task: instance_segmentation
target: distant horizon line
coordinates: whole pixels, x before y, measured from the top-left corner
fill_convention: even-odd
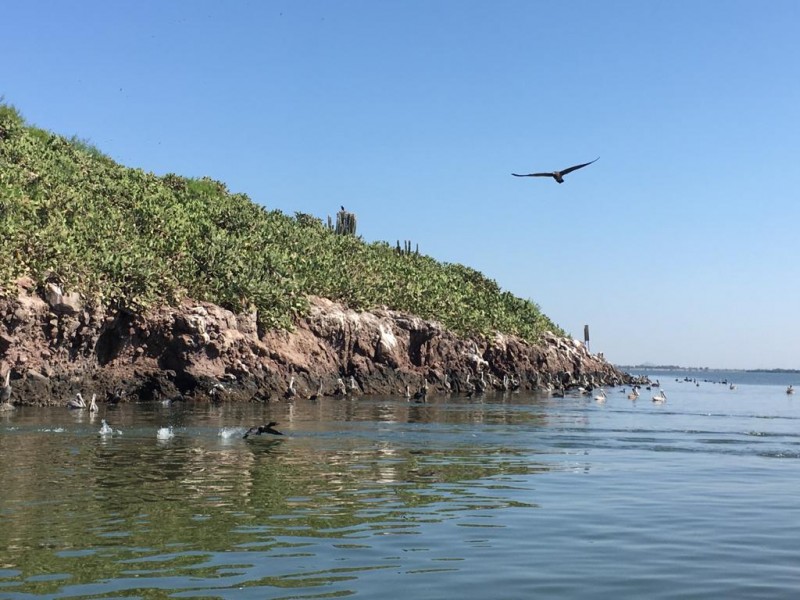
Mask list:
[[[642,363],[640,364],[631,365],[615,364],[614,366],[619,369],[624,370],[639,369],[637,370],[648,369],[663,370],[686,371],[729,371],[752,372],[779,373],[800,373],[800,369],[782,368],[728,368],[706,367],[691,367],[676,365],[660,365],[649,363]]]

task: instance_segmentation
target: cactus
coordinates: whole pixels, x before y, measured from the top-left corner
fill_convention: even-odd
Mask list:
[[[339,235],[356,235],[356,218],[355,214],[346,211],[342,208],[337,214],[335,233]]]
[[[417,243],[413,252],[412,251],[412,242],[409,240],[404,240],[402,249],[399,240],[397,240],[395,250],[397,254],[404,255],[409,255],[414,254],[419,255],[419,244]]]

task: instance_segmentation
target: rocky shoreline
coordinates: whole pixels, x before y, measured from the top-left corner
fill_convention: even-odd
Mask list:
[[[598,356],[590,354],[581,342],[548,334],[536,345],[499,333],[491,339],[458,337],[436,322],[385,309],[362,313],[322,298],[312,298],[309,315],[297,322],[292,332],[259,330],[255,313],[237,315],[214,304],[186,300],[178,307],[160,307],[143,316],[86,304],[77,293],[64,293],[55,282],[39,287],[27,277],[17,282],[18,296],[0,300],[0,376],[11,369],[12,403],[19,405],[65,405],[76,393],[97,394],[98,402],[186,400],[237,401],[280,401],[292,397],[348,395],[401,395],[425,388],[429,394],[465,394],[514,389],[537,390],[629,384],[634,380]]]

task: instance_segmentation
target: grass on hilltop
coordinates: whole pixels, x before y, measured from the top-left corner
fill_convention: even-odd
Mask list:
[[[0,293],[10,294],[15,279],[26,274],[39,283],[54,275],[67,290],[76,290],[92,301],[137,312],[162,303],[176,304],[183,296],[216,303],[235,311],[256,309],[262,328],[290,328],[294,319],[308,310],[308,295],[324,296],[361,310],[383,305],[435,320],[462,334],[512,333],[533,341],[545,330],[563,333],[534,303],[501,290],[495,282],[467,266],[439,262],[427,256],[398,253],[386,243],[366,243],[356,236],[334,234],[319,219],[298,212],[294,218],[255,204],[246,195],[229,193],[224,184],[207,178],[195,179],[169,174],[162,177],[118,164],[83,139],[69,139],[26,124],[14,106],[0,104]]]

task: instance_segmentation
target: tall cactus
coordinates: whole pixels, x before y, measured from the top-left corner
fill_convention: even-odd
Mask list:
[[[345,211],[343,207],[337,214],[335,233],[339,235],[356,235],[356,226],[357,226],[355,214]]]
[[[400,240],[397,240],[396,246],[395,250],[397,254],[402,255],[409,255],[414,254],[419,255],[419,245],[417,242],[415,251],[412,251],[412,242],[409,240],[404,240],[402,249],[400,244]]]

